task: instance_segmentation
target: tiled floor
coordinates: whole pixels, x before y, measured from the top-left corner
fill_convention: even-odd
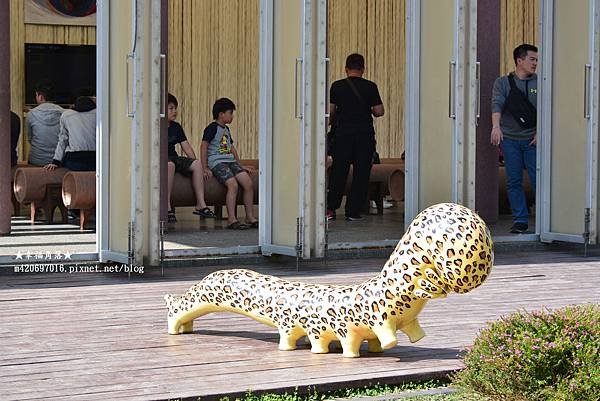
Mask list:
[[[18,252],[42,252],[67,251],[75,253],[93,253],[96,249],[96,237],[94,229],[80,231],[77,224],[57,224],[49,225],[39,222],[32,226],[28,217],[15,217],[13,221],[12,236],[0,237],[0,256],[14,255]],[[258,229],[239,230],[227,230],[227,220],[202,219],[192,214],[192,208],[177,208],[178,223],[167,225],[167,232],[165,236],[165,250],[182,250],[200,248],[227,248],[240,246],[258,246]],[[356,244],[388,243],[400,240],[404,229],[404,215],[403,204],[392,203],[390,208],[386,208],[383,215],[365,214],[362,221],[345,221],[343,207],[337,211],[337,219],[328,223],[328,243],[331,248],[351,247]],[[493,235],[505,238],[517,238],[520,236],[509,233],[512,222],[510,216],[502,215],[498,222],[489,225]],[[528,233],[535,233],[535,217],[531,216]],[[239,206],[238,217],[244,222],[243,208]],[[372,214],[376,212],[375,208],[371,210]]]

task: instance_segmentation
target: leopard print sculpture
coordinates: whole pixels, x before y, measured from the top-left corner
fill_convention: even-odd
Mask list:
[[[331,341],[340,341],[344,357],[358,357],[361,343],[366,340],[370,352],[381,352],[397,345],[397,330],[404,332],[413,343],[419,340],[425,335],[416,318],[429,299],[444,297],[450,292],[465,293],[481,285],[489,274],[493,264],[493,246],[489,231],[483,220],[473,211],[457,204],[445,203],[429,207],[415,218],[378,275],[360,284],[346,286],[307,284],[290,281],[244,269],[224,270],[211,273],[181,296],[165,295],[168,311],[168,334],[192,333],[194,319],[212,312],[227,311],[246,315],[260,322],[278,329],[280,337],[279,350],[294,350],[300,337],[307,336],[313,353],[328,353]]]

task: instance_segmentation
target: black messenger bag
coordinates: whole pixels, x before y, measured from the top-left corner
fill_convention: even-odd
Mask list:
[[[528,129],[536,127],[537,121],[537,112],[536,108],[529,100],[527,96],[528,86],[528,81],[525,81],[526,85],[526,94],[517,88],[514,78],[514,73],[509,73],[508,78],[510,85],[510,91],[505,103],[504,110],[509,112],[515,119],[523,129]]]

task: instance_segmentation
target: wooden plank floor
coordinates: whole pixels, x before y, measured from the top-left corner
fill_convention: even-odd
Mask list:
[[[213,398],[221,394],[260,390],[290,389],[312,385],[322,388],[381,382],[395,382],[460,368],[461,364],[457,354],[472,341],[477,332],[486,322],[521,308],[533,309],[599,301],[600,297],[600,254],[586,258],[566,252],[496,254],[496,265],[490,279],[482,287],[466,295],[451,295],[446,299],[430,301],[421,315],[421,323],[428,336],[413,345],[400,333],[398,346],[381,354],[369,354],[364,350],[360,359],[344,359],[338,351],[322,355],[311,354],[307,347],[287,352],[277,351],[277,332],[242,316],[231,314],[212,314],[196,320],[194,334],[172,336],[166,335],[166,310],[163,305],[163,294],[181,293],[215,268],[171,269],[162,278],[159,271],[149,271],[129,279],[124,274],[46,274],[30,275],[6,272],[7,268],[0,268],[0,400],[56,399],[127,400],[146,400],[194,397]],[[358,283],[377,272],[384,260],[341,260],[303,265],[299,274],[294,266],[271,264],[251,267],[262,272],[310,282],[341,284]]]

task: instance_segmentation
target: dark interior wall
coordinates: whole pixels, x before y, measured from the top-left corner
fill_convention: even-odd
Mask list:
[[[480,117],[477,129],[476,154],[476,210],[487,223],[495,223],[498,219],[498,148],[490,144],[491,120],[491,94],[494,81],[500,74],[500,37],[501,9],[500,0],[478,0],[477,7],[477,54],[478,60],[481,64],[481,72]]]

